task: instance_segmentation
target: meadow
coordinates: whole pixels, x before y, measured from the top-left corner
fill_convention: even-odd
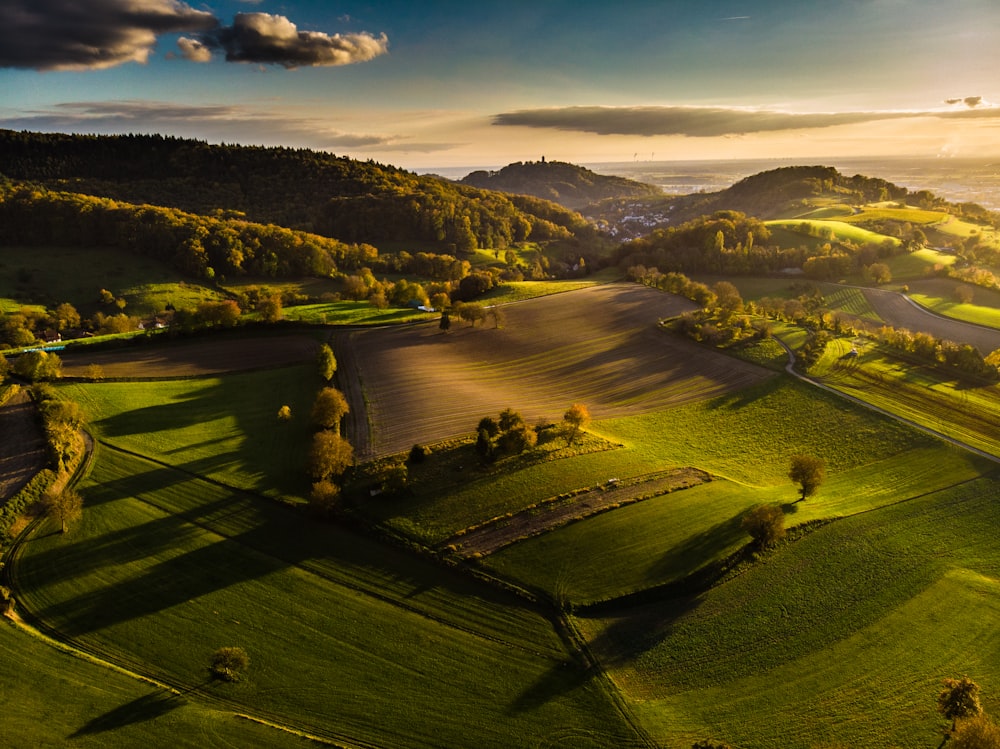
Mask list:
[[[172,729],[217,742],[283,746],[300,734],[340,746],[482,746],[541,745],[690,747],[694,741],[713,737],[739,747],[929,745],[942,727],[932,702],[941,677],[967,672],[989,689],[1000,677],[1000,653],[991,638],[1000,552],[994,544],[996,463],[775,371],[781,351],[761,345],[758,366],[673,336],[656,323],[691,308],[687,301],[638,285],[581,288],[507,306],[503,327],[457,325],[445,334],[434,323],[337,332],[338,378],[356,408],[346,434],[386,460],[404,456],[417,441],[432,448],[401,495],[369,496],[359,469],[341,522],[322,523],[306,511],[304,456],[312,431],[307,414],[320,383],[312,358],[317,337],[302,335],[300,358],[253,364],[254,337],[222,336],[213,347],[181,340],[105,352],[133,371],[128,380],[62,383],[57,390],[82,405],[99,446],[91,472],[78,487],[86,499],[83,519],[63,535],[49,521],[19,545],[6,566],[26,621],[91,659],[54,653],[44,640],[4,627],[0,651],[19,641],[39,660],[37,685],[20,669],[0,665],[2,689],[13,683],[41,711],[45,688],[58,697],[72,684],[102,682],[97,663],[113,663],[104,691],[78,690],[49,724],[32,729],[25,707],[14,712],[14,736],[38,742],[173,745]],[[446,548],[458,533],[525,508],[609,486],[613,477],[635,500],[462,562]],[[579,443],[548,442],[539,453],[481,466],[469,439],[479,419],[511,406],[533,422],[557,420],[574,401],[587,404],[594,418]],[[758,503],[781,505],[792,534],[763,555],[749,553],[742,515]],[[802,502],[787,475],[790,456],[803,451],[825,459],[827,476],[816,495]],[[245,679],[232,685],[209,679],[208,656],[224,644],[244,647],[252,659]],[[711,478],[690,488],[645,496],[646,479],[687,467]],[[940,419],[963,398],[963,412],[997,408],[985,391],[954,387],[930,413]],[[858,393],[868,400],[940,388],[902,376],[898,385],[871,354],[884,386]],[[877,311],[868,294],[832,284],[823,290],[843,308]],[[842,363],[833,347],[812,373],[837,385]],[[775,326],[784,340],[802,343],[806,334]],[[230,717],[249,714],[293,733]],[[293,420],[278,421],[280,406],[290,405]]]

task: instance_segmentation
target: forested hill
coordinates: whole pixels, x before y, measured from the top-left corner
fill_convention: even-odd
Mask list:
[[[658,187],[620,177],[600,175],[583,167],[563,162],[542,160],[538,162],[515,162],[497,171],[474,171],[461,180],[462,184],[509,193],[530,195],[557,202],[569,208],[578,209],[608,198],[631,198],[659,196],[662,192]]]
[[[307,231],[351,243],[426,242],[448,251],[462,252],[478,248],[501,249],[514,241],[560,239],[591,236],[593,229],[577,214],[551,202],[486,191],[368,161],[363,162],[312,150],[221,145],[156,135],[90,136],[0,131],[0,175],[17,182],[27,181],[49,189],[172,208],[203,215],[219,215]]]

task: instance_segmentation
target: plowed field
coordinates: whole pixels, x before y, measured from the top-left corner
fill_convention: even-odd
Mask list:
[[[11,398],[0,410],[0,506],[17,493],[39,471],[46,467],[48,461],[45,450],[45,440],[37,421],[34,407],[26,391],[22,390]]]
[[[340,335],[335,342],[340,379],[356,414],[367,413],[367,426],[358,418],[348,430],[360,458],[408,450],[414,443],[425,443],[472,432],[480,418],[511,406],[530,423],[542,417],[557,420],[574,401],[586,404],[595,419],[646,412],[743,388],[772,376],[766,371],[658,329],[657,320],[695,308],[688,300],[634,284],[612,284],[549,296],[505,307],[506,324],[497,330],[491,323],[474,327],[455,321],[447,334],[439,330],[437,322],[391,329],[354,331]]]

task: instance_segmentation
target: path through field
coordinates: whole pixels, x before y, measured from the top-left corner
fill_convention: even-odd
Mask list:
[[[367,413],[367,424],[355,423],[356,429],[370,428],[369,440],[359,432],[347,431],[361,459],[405,451],[416,443],[426,443],[473,432],[479,419],[508,407],[518,410],[530,424],[541,418],[556,420],[575,402],[585,403],[594,419],[640,413],[705,398],[754,384],[773,375],[769,372],[658,329],[657,320],[695,308],[688,300],[635,284],[610,284],[550,296],[505,306],[506,323],[502,328],[453,322],[450,332],[440,332],[437,322],[389,329],[355,331],[334,341],[340,369],[338,375],[356,413]]]

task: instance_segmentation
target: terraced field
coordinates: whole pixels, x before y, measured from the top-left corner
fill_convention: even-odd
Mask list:
[[[510,407],[520,411],[529,423],[540,418],[558,418],[574,402],[584,402],[595,419],[640,413],[718,395],[759,382],[773,375],[764,369],[735,360],[657,329],[657,320],[695,308],[689,301],[635,284],[612,284],[555,295],[505,307],[506,323],[502,328],[454,323],[447,334],[439,330],[437,322],[392,330],[355,331],[334,342],[341,373],[345,388],[358,414],[367,411],[370,434],[370,442],[358,433],[350,435],[361,457],[399,453],[419,442],[431,442],[471,432],[482,416]]]

